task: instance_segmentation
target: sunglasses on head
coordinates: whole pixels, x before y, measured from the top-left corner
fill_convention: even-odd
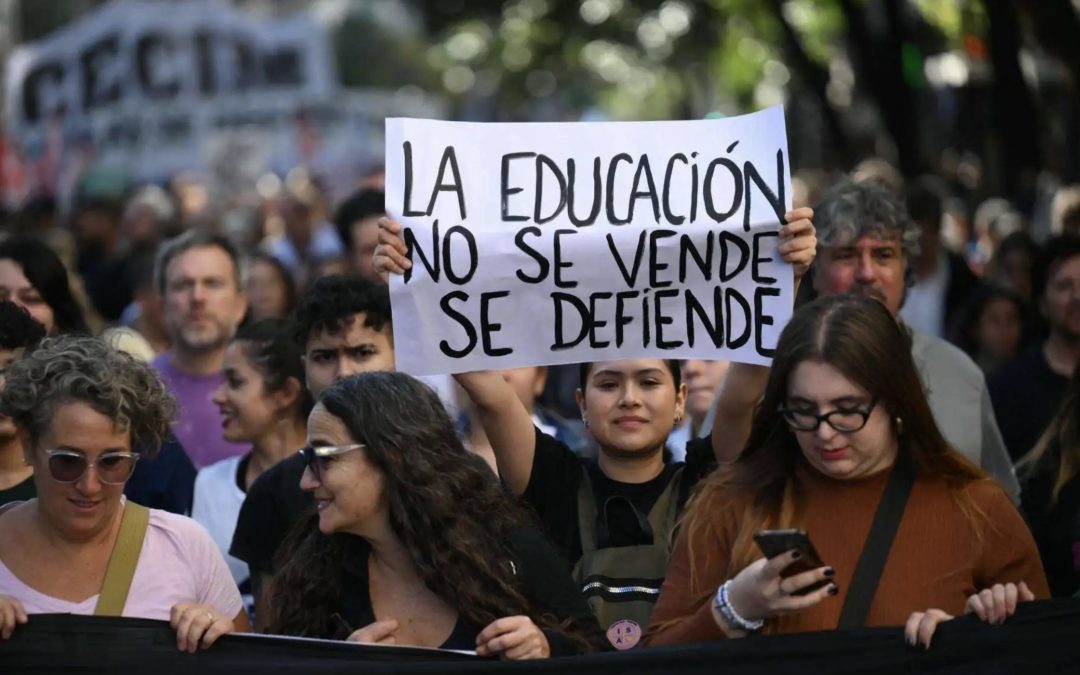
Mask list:
[[[120,485],[126,482],[131,476],[139,456],[136,452],[112,451],[103,453],[91,463],[83,452],[67,449],[53,449],[45,451],[49,473],[54,480],[63,483],[75,483],[84,475],[89,468],[94,468],[100,482],[110,485]]]
[[[364,448],[364,444],[351,444],[338,446],[315,446],[309,445],[299,449],[306,467],[311,470],[314,477],[321,483],[329,459],[354,450]]]

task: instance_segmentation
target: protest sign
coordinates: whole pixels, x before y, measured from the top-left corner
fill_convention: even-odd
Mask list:
[[[783,215],[790,207],[790,178],[783,110],[779,106],[753,114],[721,120],[634,123],[480,124],[401,119],[387,120],[387,209],[403,226],[413,268],[390,282],[398,367],[415,375],[637,357],[728,359],[767,364],[792,308],[792,271],[777,252]]]
[[[46,192],[66,198],[65,188],[91,165],[122,168],[134,182],[161,182],[182,171],[202,172],[223,189],[235,187],[222,179],[240,178],[250,190],[251,173],[284,172],[299,164],[354,187],[358,172],[382,163],[383,124],[388,111],[394,115],[441,116],[442,103],[404,91],[344,91],[339,87],[329,36],[309,10],[279,20],[260,20],[225,3],[203,0],[179,1],[113,1],[41,40],[18,47],[5,62],[5,159],[11,156],[28,175],[17,182],[2,176],[4,189],[13,192]],[[221,157],[235,176],[221,175]]]

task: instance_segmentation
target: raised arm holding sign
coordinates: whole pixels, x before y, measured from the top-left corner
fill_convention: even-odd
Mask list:
[[[536,444],[534,425],[529,412],[520,405],[511,387],[496,373],[489,371],[475,371],[456,375],[457,380],[472,398],[496,457],[501,478],[516,495],[524,494],[530,481]],[[737,456],[740,449],[728,442],[729,438],[743,439],[749,426],[754,404],[759,399],[768,375],[768,367],[735,362],[728,373],[718,398],[712,433],[710,437],[712,451],[718,461],[727,461]],[[784,215],[788,223],[780,231],[779,252],[783,261],[793,266],[794,285],[796,289],[814,259],[816,244],[812,222],[812,209],[801,208]],[[632,483],[640,483],[656,477],[662,467],[661,449],[671,430],[683,413],[672,410],[671,423],[663,426],[660,446],[655,453],[645,453],[650,461],[643,464],[604,452],[601,441],[600,467],[607,475]],[[375,268],[389,280],[389,274],[404,275],[412,268],[407,246],[401,236],[401,224],[384,218],[380,223],[379,244],[375,253]],[[584,393],[579,398],[585,419]]]
[[[686,463],[664,464],[663,451],[668,435],[683,416],[686,393],[675,359],[691,357],[740,361],[729,376],[758,390],[729,393],[718,418],[748,423],[780,330],[790,317],[795,281],[813,260],[816,242],[809,209],[789,213],[789,185],[782,111],[778,109],[718,122],[538,125],[474,125],[389,120],[387,210],[399,221],[383,220],[375,264],[378,271],[399,273],[390,279],[399,367],[423,373],[453,371],[473,401],[494,453],[502,480],[533,507],[569,563],[614,647],[630,648],[640,641],[665,572],[673,527],[692,486],[730,449],[701,440],[688,444]],[[496,368],[583,361],[578,399],[583,419],[600,448],[599,462],[583,462],[564,445],[538,430]]]
[[[701,439],[689,450],[686,465],[664,465],[662,452],[668,436],[683,414],[686,392],[673,359],[643,358],[585,363],[579,398],[583,419],[601,448],[599,462],[585,466],[564,446],[534,428],[529,412],[520,404],[511,387],[496,370],[465,373],[455,376],[471,397],[495,454],[501,477],[514,494],[523,495],[537,511],[568,561],[575,564],[575,576],[615,647],[631,648],[640,640],[667,564],[669,540],[674,522],[693,484],[708,470],[713,453],[720,457],[738,452],[725,446],[726,433],[713,434],[712,445]],[[769,368],[736,363],[728,376],[753,390],[725,389],[716,424],[729,420],[740,427],[748,423]],[[815,241],[808,211],[786,214],[791,223],[781,231],[781,254],[800,277],[814,257]],[[376,270],[405,274],[412,267],[398,224],[385,218],[380,224],[380,241],[375,257]],[[656,579],[656,588],[642,594],[625,592],[619,579]],[[592,530],[590,524],[596,511],[603,511],[603,529]],[[645,534],[634,530],[644,517],[651,525]],[[607,509],[612,500],[623,500],[623,511]]]

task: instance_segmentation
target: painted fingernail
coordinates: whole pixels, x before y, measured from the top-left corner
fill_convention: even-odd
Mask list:
[[[831,584],[827,592],[831,595],[837,595],[838,591],[838,586],[835,584]]]
[[[830,567],[827,567],[824,572],[824,576],[827,577],[832,577],[836,574],[835,573],[834,569]]]

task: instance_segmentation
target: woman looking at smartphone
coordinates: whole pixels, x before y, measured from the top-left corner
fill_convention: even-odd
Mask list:
[[[663,645],[742,637],[755,631],[770,634],[835,629],[884,491],[906,473],[911,491],[900,508],[883,567],[870,593],[862,626],[899,626],[911,619],[908,636],[928,643],[935,621],[969,610],[992,622],[1014,612],[1017,600],[1048,596],[1047,584],[1031,534],[1003,488],[949,446],[936,426],[911,357],[907,334],[878,301],[865,297],[837,296],[819,299],[797,311],[781,336],[763,399],[756,413],[748,443],[738,460],[708,477],[688,508],[650,627],[649,644]],[[791,528],[806,529],[826,565],[786,577],[782,573],[803,555],[796,549],[768,559],[762,557],[752,537],[757,530]]]

